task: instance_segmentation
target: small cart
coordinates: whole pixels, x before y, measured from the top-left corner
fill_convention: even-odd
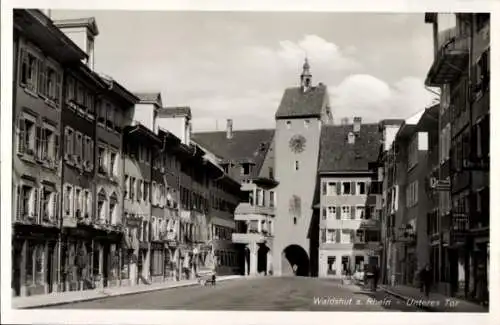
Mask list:
[[[216,274],[214,271],[210,270],[202,270],[204,271],[200,271],[197,275],[197,279],[198,283],[202,286],[206,286],[208,284],[212,284],[210,285],[215,286],[216,282]]]

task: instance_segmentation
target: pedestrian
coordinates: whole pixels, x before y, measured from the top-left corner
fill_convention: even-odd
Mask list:
[[[421,289],[424,293],[426,298],[429,298],[430,289],[432,282],[432,275],[431,271],[430,266],[429,264],[426,264],[424,268],[424,269],[421,270],[420,275],[420,282]]]
[[[380,270],[378,266],[376,264],[374,267],[374,280],[373,291],[376,291],[378,286],[378,283],[380,275]]]

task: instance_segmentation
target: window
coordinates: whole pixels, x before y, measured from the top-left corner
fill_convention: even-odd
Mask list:
[[[48,187],[42,186],[40,190],[40,198],[41,202],[40,219],[43,221],[51,221],[56,218],[57,200],[55,191],[52,190]]]
[[[286,128],[289,129],[291,128],[291,121],[286,121]]]
[[[309,127],[310,123],[310,121],[308,120],[304,120],[304,127],[307,128]]]
[[[330,275],[336,275],[337,272],[336,267],[336,257],[334,256],[329,256],[327,259],[327,274]]]
[[[269,167],[269,177],[270,179],[274,179],[274,174],[273,167]]]
[[[83,159],[83,137],[81,133],[80,132],[76,132],[75,141],[75,159],[77,164],[78,164],[82,163]]]
[[[72,128],[66,127],[65,132],[65,159],[70,161],[74,160],[72,158],[75,152],[74,147],[75,140],[74,137],[74,132]]]
[[[406,199],[407,207],[411,207],[415,206],[418,202],[418,181],[414,181],[407,186],[406,191]]]
[[[101,189],[98,194],[97,199],[97,208],[98,218],[100,222],[104,223],[109,220],[107,220],[108,216],[106,212],[107,204],[107,200],[105,192]]]
[[[112,193],[111,197],[110,195],[109,206],[109,214],[107,220],[109,222],[112,224],[116,224],[117,220],[117,211],[118,213],[117,204],[117,197],[115,193]]]
[[[144,201],[148,202],[149,200],[149,182],[144,181],[143,186],[143,201]]]
[[[107,170],[106,165],[107,165],[106,160],[106,150],[103,146],[99,146],[98,149],[98,172],[102,174],[106,174]]]
[[[259,206],[263,206],[264,204],[264,193],[262,189],[257,189],[257,205]]]
[[[36,125],[35,127],[36,121],[36,117],[29,115],[25,113],[22,118],[19,119],[19,126],[18,147],[18,153],[25,154],[34,157],[36,148],[35,149],[36,135]]]
[[[18,200],[18,215],[17,219],[20,220],[32,219],[34,221],[35,217],[36,219],[37,211],[36,206],[38,202],[38,197],[37,199],[38,194],[37,189],[30,185],[25,184],[19,187]]]
[[[351,187],[351,182],[342,182],[342,195],[350,195],[352,190]]]
[[[86,95],[85,101],[85,105],[87,109],[87,113],[90,117],[94,117],[95,112],[94,101],[94,96],[91,92],[87,92]]]
[[[357,182],[357,191],[358,195],[365,195],[366,193],[366,183],[364,182]]]
[[[296,159],[295,163],[294,167],[295,165],[295,170],[298,171],[299,169],[299,160],[298,162]]]
[[[143,182],[142,180],[138,180],[137,183],[137,197],[136,195],[137,201],[141,201],[142,198],[143,200]]]
[[[365,243],[365,231],[363,230],[356,230],[355,234],[355,238],[354,239],[355,243]]]
[[[350,206],[344,206],[346,205],[342,206],[341,214],[341,218],[344,219],[351,219],[351,215]]]
[[[335,182],[329,182],[324,184],[326,184],[326,194],[332,196],[332,195],[336,195],[337,191],[336,186],[337,188],[337,183]]]
[[[132,177],[130,177],[129,184],[129,198],[130,200],[134,200],[135,196],[136,184],[136,178]]]
[[[81,83],[77,82],[76,91],[77,89],[76,96],[76,101],[79,107],[77,107],[81,110],[84,110],[85,106],[85,91],[83,86]]]
[[[52,67],[48,66],[46,70],[46,79],[45,94],[47,98],[56,104],[59,105],[61,101],[61,74]]]
[[[329,206],[327,209],[327,217],[330,219],[334,219],[336,216],[336,207],[334,206]]]
[[[75,216],[78,220],[79,219],[83,217],[82,211],[83,201],[82,192],[81,188],[75,188],[74,191],[74,195],[73,199],[74,199],[73,205],[74,205]]]
[[[113,176],[118,178],[119,176],[119,158],[117,153],[115,152],[110,152],[110,169],[109,174]]]
[[[109,128],[113,128],[114,124],[114,113],[115,109],[111,104],[107,103],[106,103],[106,115],[107,113],[106,122],[106,126]]]
[[[356,209],[356,219],[364,219],[365,215],[365,207],[363,206],[357,206]]]
[[[73,206],[74,203],[73,198],[73,189],[71,185],[65,185],[64,187],[63,200],[63,215],[66,216],[72,216]]]
[[[250,164],[246,163],[243,163],[241,167],[241,175],[249,175],[250,173]]]
[[[269,194],[269,207],[275,207],[275,193],[274,191],[270,191]]]
[[[326,243],[334,243],[336,240],[336,230],[334,229],[327,229],[326,234]]]
[[[344,244],[348,244],[352,243],[352,239],[351,230],[342,230],[341,233],[341,243]]]
[[[21,85],[32,91],[36,91],[37,83],[38,71],[38,67],[40,60],[32,53],[25,49],[21,49],[21,72],[20,81]]]
[[[38,157],[41,161],[50,162],[55,162],[57,158],[57,155],[59,143],[59,138],[55,133],[53,127],[48,125],[44,125],[41,129],[39,140],[38,150]]]

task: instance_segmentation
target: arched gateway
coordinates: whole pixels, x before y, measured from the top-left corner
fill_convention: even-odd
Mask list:
[[[309,276],[310,272],[309,267],[309,258],[307,253],[301,246],[297,245],[289,245],[283,250],[282,255],[282,264],[281,262],[282,270],[282,275]],[[293,269],[296,265],[295,270]]]

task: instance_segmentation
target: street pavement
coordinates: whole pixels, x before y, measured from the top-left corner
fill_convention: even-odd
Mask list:
[[[301,277],[258,277],[254,278],[246,278],[218,283],[215,287],[209,286],[203,287],[199,286],[181,287],[145,293],[113,297],[90,301],[47,307],[47,309],[129,309],[152,310],[223,310],[246,311],[413,311],[422,311],[414,307],[406,306],[406,302],[398,299],[381,290],[375,293],[366,292],[354,285],[342,285],[336,280]]]

